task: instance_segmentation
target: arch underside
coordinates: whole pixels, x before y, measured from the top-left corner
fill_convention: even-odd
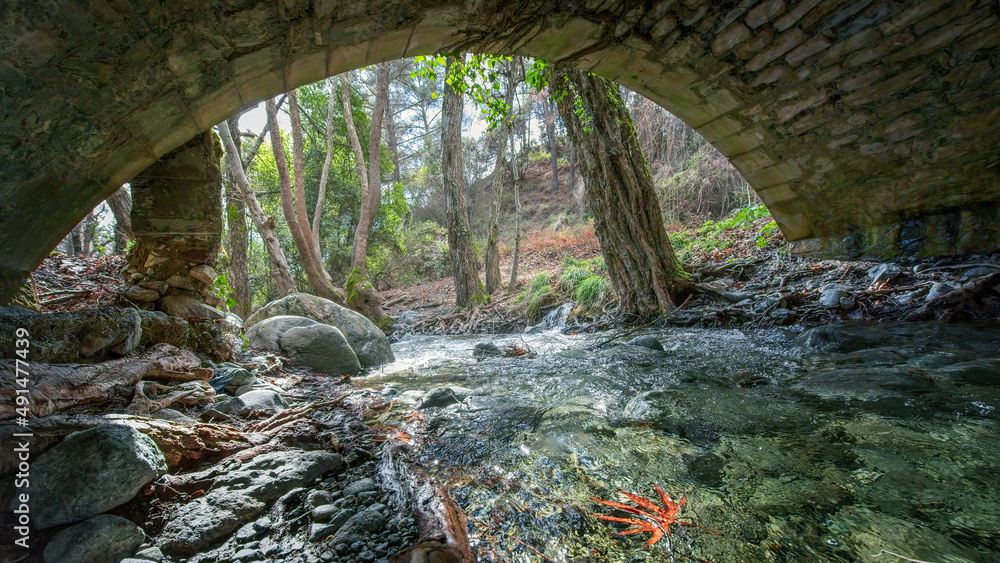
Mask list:
[[[355,68],[397,58],[448,51],[527,55],[553,61],[568,61],[642,93],[688,123],[731,160],[766,203],[795,251],[885,257],[991,249],[1000,246],[1000,188],[998,184],[1000,105],[996,66],[1000,36],[995,2],[772,0],[733,2],[664,1],[633,8],[634,2],[572,2],[383,0],[182,1],[124,0],[64,1],[54,6],[23,0],[0,10],[0,112],[4,126],[0,141],[0,272],[2,292],[29,273],[78,221],[120,185],[195,135],[267,97]]]

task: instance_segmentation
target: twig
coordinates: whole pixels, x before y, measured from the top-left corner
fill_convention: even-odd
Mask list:
[[[964,264],[945,266],[934,267],[921,270],[916,273],[922,274],[929,272],[944,270],[951,270],[966,269],[976,267],[985,267],[1000,270],[1000,264],[986,263],[976,264]]]
[[[872,558],[877,558],[884,554],[888,554],[901,559],[907,561],[914,563],[931,563],[926,561],[909,558],[895,553],[884,549],[883,549],[877,554],[871,555]]]
[[[68,294],[75,295],[91,293],[93,290],[88,289],[78,290],[72,290],[66,289],[64,290],[56,290],[40,294],[37,296],[40,298],[56,295]]]
[[[93,292],[90,290],[88,290],[83,292],[75,294],[67,295],[57,298],[40,302],[40,305],[50,305],[70,301],[79,297],[84,293],[88,294]]]

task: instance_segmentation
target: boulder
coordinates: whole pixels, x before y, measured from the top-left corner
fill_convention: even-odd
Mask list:
[[[122,425],[106,424],[68,435],[62,442],[43,453],[32,465],[31,500],[33,523],[40,529],[76,522],[107,511],[132,499],[142,487],[167,472],[167,465],[163,454],[152,439],[132,428]]]
[[[110,355],[127,355],[138,347],[141,337],[141,324],[139,314],[133,309],[110,307],[92,308],[63,313],[39,313],[16,306],[2,306],[0,310],[0,355],[13,358],[17,328],[25,328],[30,335],[31,362],[75,363],[102,359]]]
[[[269,504],[291,490],[304,485],[323,475],[339,470],[344,465],[339,455],[322,451],[291,450],[264,453],[253,458],[236,468],[214,478],[213,490],[204,496],[179,507],[166,524],[157,541],[163,552],[168,555],[189,556],[209,548],[259,516]]]
[[[266,318],[254,324],[247,322],[248,329],[245,334],[249,347],[258,350],[268,351],[277,354],[283,354],[279,341],[280,336],[292,328],[310,326],[318,323],[308,317],[285,315],[271,317]]]
[[[117,563],[124,558],[133,554],[145,541],[144,531],[129,520],[116,516],[106,514],[93,517],[83,522],[60,531],[46,546],[43,553],[44,563]]]
[[[362,368],[354,351],[340,330],[329,325],[319,323],[308,326],[291,328],[279,337],[279,345],[286,355],[296,365],[309,367],[315,371],[333,376],[348,375],[356,375]]]
[[[197,298],[186,295],[168,295],[160,300],[160,308],[170,316],[182,318],[195,317],[214,320],[225,319],[226,315],[220,310],[205,303]]]
[[[224,363],[213,369],[213,377],[207,381],[217,392],[228,392],[232,394],[240,387],[256,383],[256,377],[248,370],[240,366],[229,363]]]
[[[274,391],[268,390],[256,390],[244,393],[220,406],[218,409],[227,414],[234,414],[243,417],[256,413],[274,414],[288,408],[288,404],[281,395]]]
[[[309,318],[319,323],[327,324],[338,328],[344,335],[354,351],[363,367],[386,363],[394,360],[388,340],[380,329],[364,316],[324,298],[302,293],[295,293],[279,300],[269,303],[257,311],[246,320],[245,326],[251,327],[265,319],[277,316],[297,316]]]
[[[931,287],[925,299],[928,302],[934,301],[960,288],[958,285],[942,282],[938,282]]]
[[[161,311],[138,311],[142,330],[140,345],[146,347],[160,343],[166,343],[181,348],[186,347],[189,324],[185,319],[170,316]]]
[[[443,408],[463,401],[474,392],[470,389],[459,387],[442,387],[430,391],[423,399],[419,406],[420,409],[431,408]]]
[[[164,408],[153,412],[150,416],[155,419],[194,425],[197,421],[181,412],[171,408]]]

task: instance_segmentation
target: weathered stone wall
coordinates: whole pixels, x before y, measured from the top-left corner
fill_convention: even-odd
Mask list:
[[[398,57],[459,50],[528,55],[571,62],[643,93],[692,125],[730,159],[762,197],[796,250],[881,255],[938,253],[998,247],[1000,107],[997,69],[1000,29],[995,0],[746,0],[740,1],[664,0],[659,2],[484,0],[285,0],[281,2],[245,0],[153,2],[149,0],[39,2],[15,0],[0,7],[0,124],[0,297],[5,297],[82,216],[120,185],[201,131],[266,97],[350,69]]]
[[[215,133],[209,132],[197,136],[150,166],[131,181],[133,202],[131,217],[135,242],[128,254],[127,281],[134,285],[126,293],[126,297],[147,308],[158,308],[177,316],[204,316],[185,314],[175,305],[186,301],[177,297],[186,297],[201,301],[214,301],[210,289],[216,278],[215,266],[220,248],[222,228],[222,203],[221,144]]]

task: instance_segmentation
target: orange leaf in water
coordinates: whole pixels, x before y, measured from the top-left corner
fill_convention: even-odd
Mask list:
[[[652,534],[651,538],[645,543],[644,547],[653,545],[659,541],[665,534],[669,535],[669,526],[673,524],[690,526],[700,528],[718,535],[722,533],[688,522],[676,521],[680,508],[686,503],[686,497],[682,496],[679,502],[674,503],[670,495],[662,490],[658,485],[654,483],[654,488],[659,496],[662,506],[658,506],[652,501],[639,495],[620,490],[619,493],[623,494],[636,505],[647,510],[646,511],[618,502],[593,498],[592,501],[640,516],[643,519],[617,517],[599,514],[591,513],[595,517],[604,520],[628,524],[634,527],[617,533],[623,535],[647,532]]]

